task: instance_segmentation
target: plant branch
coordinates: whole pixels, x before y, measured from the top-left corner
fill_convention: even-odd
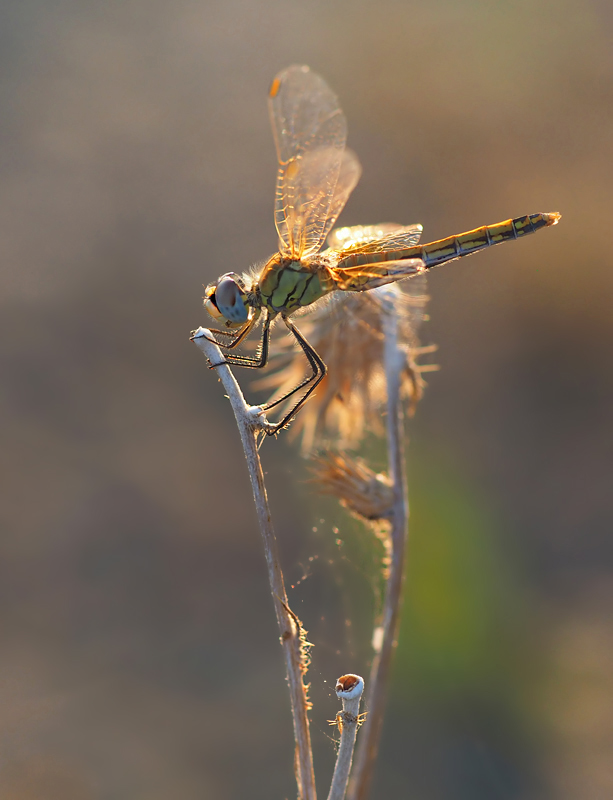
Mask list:
[[[217,371],[232,406],[242,442],[252,487],[260,531],[263,541],[271,592],[280,633],[280,639],[284,652],[287,677],[290,693],[296,748],[296,777],[300,800],[316,800],[315,784],[309,726],[307,688],[302,680],[306,670],[303,633],[299,620],[289,608],[267,496],[257,443],[257,434],[270,426],[260,408],[247,405],[236,379],[226,363],[218,346],[212,340],[212,334],[206,328],[199,328],[191,338]]]
[[[387,388],[387,421],[388,467],[393,493],[393,511],[390,519],[391,527],[392,558],[386,584],[382,624],[381,644],[373,660],[366,699],[368,715],[357,751],[354,769],[349,786],[348,800],[366,800],[370,789],[381,735],[393,652],[396,646],[403,586],[405,553],[408,528],[408,501],[403,446],[404,423],[400,392],[402,371],[406,363],[406,357],[398,343],[398,317],[394,302],[387,302],[384,319],[385,344],[384,349],[384,360]]]
[[[347,674],[339,678],[336,685],[336,694],[342,702],[343,710],[337,714],[337,721],[341,735],[339,748],[328,800],[343,800],[345,794],[351,766],[357,731],[359,723],[359,706],[364,687],[364,681],[359,675]]]

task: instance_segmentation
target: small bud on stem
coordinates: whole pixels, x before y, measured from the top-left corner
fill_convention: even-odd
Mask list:
[[[337,716],[341,739],[328,800],[343,800],[345,794],[352,762],[359,719],[359,706],[364,687],[364,679],[356,674],[348,674],[340,677],[337,682],[336,687],[337,696],[341,699],[343,708]]]

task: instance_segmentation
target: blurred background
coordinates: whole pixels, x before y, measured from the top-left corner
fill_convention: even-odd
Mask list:
[[[205,319],[201,286],[227,270],[242,271],[277,248],[272,215],[275,159],[266,106],[268,84],[277,71],[293,62],[310,64],[338,93],[349,122],[349,142],[365,170],[341,223],[422,222],[427,241],[527,213],[559,210],[564,218],[554,229],[434,272],[429,282],[430,306],[421,341],[439,345],[425,398],[408,427],[412,514],[405,609],[382,751],[373,796],[419,800],[602,800],[613,796],[613,578],[611,227],[613,160],[613,6],[606,0],[411,0],[317,2],[26,0],[0,3],[0,254],[2,535],[0,541],[0,795],[7,800],[227,800],[293,797],[291,724],[281,653],[239,438],[221,387],[188,336]],[[345,671],[367,674],[375,565],[360,525],[314,493],[296,443],[286,434],[263,444],[262,456],[292,604],[315,643],[311,670],[312,722],[319,790],[325,797],[333,763],[334,680]]]

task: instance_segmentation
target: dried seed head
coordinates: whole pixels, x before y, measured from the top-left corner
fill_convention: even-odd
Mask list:
[[[368,520],[378,520],[391,517],[394,499],[392,486],[388,477],[381,473],[376,473],[368,467],[362,459],[350,457],[343,453],[328,453],[313,459],[312,464],[313,479],[323,493],[335,496],[352,512]]]
[[[402,392],[413,410],[421,396],[424,384],[421,374],[422,368],[415,364],[414,357],[430,348],[419,349],[415,332],[417,325],[424,315],[424,308],[428,298],[423,293],[424,284],[417,278],[405,282],[414,288],[417,294],[408,294],[396,284],[361,293],[339,292],[300,319],[299,327],[327,365],[329,372],[296,420],[294,430],[302,430],[303,448],[307,453],[325,430],[334,437],[338,447],[355,446],[361,439],[367,427],[378,432],[381,428],[380,409],[386,399],[386,384],[383,366],[384,326],[385,317],[392,310],[397,314],[399,341],[406,357],[402,372]],[[276,389],[276,396],[280,396],[298,384],[305,374],[304,354],[285,349],[280,356],[286,360],[281,368],[258,383],[259,387]]]

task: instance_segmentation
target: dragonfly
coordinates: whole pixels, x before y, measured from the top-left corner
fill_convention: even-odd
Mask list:
[[[274,217],[280,248],[253,274],[226,273],[205,288],[204,306],[222,328],[210,330],[212,341],[225,351],[222,363],[259,370],[268,364],[271,324],[280,317],[304,353],[311,371],[294,389],[260,407],[265,412],[292,398],[296,399],[278,422],[269,424],[265,433],[273,435],[290,423],[326,375],[326,365],[290,317],[333,292],[362,292],[423,274],[434,267],[557,224],[561,216],[558,212],[529,214],[421,245],[422,225],[399,226],[390,223],[332,229],[362,173],[356,154],[346,148],[347,124],[336,95],[319,75],[305,65],[293,65],[277,74],[269,90],[268,103],[278,162],[274,210]],[[261,321],[261,339],[254,356],[232,352]]]

